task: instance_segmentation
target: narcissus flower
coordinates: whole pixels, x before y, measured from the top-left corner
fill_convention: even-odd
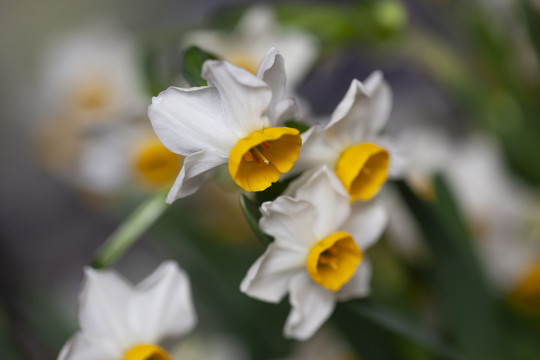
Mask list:
[[[203,66],[202,75],[208,82],[209,86],[186,89],[172,87],[154,97],[148,111],[155,132],[166,147],[173,152],[186,156],[183,167],[172,188],[167,199],[169,203],[193,193],[212,175],[216,167],[228,163],[229,171],[234,181],[245,191],[260,191],[265,189],[278,179],[282,173],[289,171],[297,158],[301,145],[301,138],[298,130],[286,127],[277,127],[278,123],[292,117],[296,108],[295,102],[290,98],[285,98],[285,84],[284,61],[276,49],[272,48],[262,60],[256,76],[245,70],[225,61],[206,61]]]
[[[135,287],[131,285],[113,271],[98,271],[89,268],[85,270],[85,281],[80,297],[79,319],[81,330],[70,339],[63,348],[59,356],[58,360],[170,360],[171,356],[159,345],[163,340],[182,336],[191,330],[196,324],[196,317],[193,306],[189,281],[186,274],[174,262],[166,262]]]
[[[183,39],[183,46],[195,45],[255,74],[260,60],[265,54],[269,48],[273,46],[279,49],[287,60],[286,67],[289,85],[295,87],[309,70],[317,55],[319,45],[316,39],[309,33],[280,27],[276,20],[273,10],[267,6],[258,4],[248,8],[234,30],[230,33],[212,30],[198,30],[187,34]]]
[[[365,296],[369,293],[369,282],[371,274],[371,267],[364,251],[378,239],[387,221],[385,210],[375,202],[350,204],[350,199],[339,180],[325,167],[321,167],[302,187],[297,190],[295,198],[283,196],[272,202],[266,202],[261,206],[262,217],[260,221],[261,230],[274,237],[274,242],[269,245],[266,251],[251,267],[241,284],[241,290],[250,296],[264,301],[278,303],[288,291],[292,310],[287,319],[284,331],[286,337],[304,340],[312,336],[333,311],[336,301]]]
[[[389,116],[392,100],[391,92],[380,72],[375,72],[363,83],[357,80],[353,80],[345,96],[334,112],[328,124],[324,127],[316,125],[304,133],[302,137],[304,143],[294,171],[298,171],[316,168],[324,164],[334,171],[343,184],[353,200],[367,201],[376,195],[389,176],[396,175],[399,170],[399,163],[398,158],[388,142],[380,138],[378,134],[385,125]]]

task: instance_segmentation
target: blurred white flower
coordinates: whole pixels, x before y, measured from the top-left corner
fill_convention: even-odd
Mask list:
[[[70,181],[77,187],[86,192],[104,197],[110,197],[135,188],[139,190],[150,191],[171,185],[181,168],[183,158],[171,152],[159,141],[146,118],[142,118],[137,121],[105,125],[95,129],[80,139],[82,147],[81,151],[70,175]]]
[[[261,230],[274,237],[274,242],[269,245],[265,253],[252,265],[241,285],[241,290],[250,296],[264,301],[278,303],[288,291],[292,310],[287,319],[284,331],[286,337],[304,340],[312,336],[333,311],[336,301],[365,296],[369,293],[369,283],[371,275],[371,267],[364,251],[376,241],[382,232],[386,223],[386,211],[376,202],[356,203],[351,207],[349,197],[339,180],[323,165],[302,187],[297,190],[295,198],[283,196],[272,202],[266,202],[261,206],[262,217],[260,221]]]
[[[85,280],[80,296],[79,319],[81,330],[70,339],[63,348],[58,358],[60,360],[141,360],[145,359],[170,360],[171,357],[160,345],[163,340],[182,336],[192,330],[196,323],[196,316],[192,302],[190,285],[187,275],[173,262],[169,261],[164,263],[149,276],[135,287],[131,285],[113,271],[100,271],[89,268],[85,269]]]
[[[218,166],[228,163],[229,171],[234,181],[246,191],[260,191],[265,189],[278,179],[281,174],[290,170],[296,159],[301,146],[301,138],[297,129],[275,126],[283,119],[290,118],[296,107],[293,99],[285,97],[285,84],[284,61],[276,49],[272,48],[263,59],[256,76],[226,61],[206,61],[203,66],[202,75],[208,82],[209,86],[186,89],[171,87],[154,97],[148,111],[155,132],[166,147],[173,152],[186,156],[183,167],[167,198],[168,203],[194,193],[209,178],[213,175]]]
[[[38,156],[49,169],[71,184],[88,194],[109,198],[134,185],[145,190],[172,183],[181,165],[181,159],[158,143],[145,115],[147,101],[143,91],[133,41],[114,28],[106,24],[101,24],[57,40],[48,49],[42,70],[44,78],[42,86],[42,121],[38,130]]]
[[[271,46],[278,48],[286,60],[285,68],[290,86],[294,87],[302,80],[315,60],[318,52],[318,42],[311,34],[297,30],[283,30],[276,21],[274,13],[270,7],[263,5],[255,5],[247,9],[234,31],[230,33],[220,31],[204,30],[195,31],[186,35],[183,40],[183,46],[195,45],[255,74],[260,60]]]
[[[518,297],[532,297],[534,293],[540,300],[540,285],[534,286],[540,278],[540,227],[537,222],[540,217],[540,202],[537,195],[515,179],[505,165],[502,152],[495,140],[485,135],[475,134],[459,140],[453,140],[439,131],[432,129],[416,128],[405,131],[398,139],[401,147],[407,156],[408,162],[404,176],[409,185],[418,195],[427,199],[433,199],[432,177],[436,173],[440,173],[447,179],[476,242],[480,258],[491,281],[501,290],[507,293],[513,293]],[[389,240],[402,252],[413,257],[418,255],[420,249],[419,232],[414,221],[397,194],[387,192],[383,198],[389,210],[389,221],[388,228]]]
[[[345,96],[335,110],[330,120],[324,127],[316,125],[302,134],[303,145],[298,159],[293,171],[299,171],[317,168],[324,164],[334,171],[345,187],[353,200],[367,201],[377,194],[389,176],[398,176],[403,161],[388,141],[380,137],[379,133],[385,125],[388,119],[392,103],[392,97],[391,92],[381,73],[377,71],[370,75],[364,84],[357,80],[353,80]]]
[[[296,344],[292,352],[289,356],[279,359],[282,360],[326,360],[330,359],[335,360],[360,360],[360,359],[339,334],[333,329],[326,327],[324,327],[319,331],[310,339],[304,342]]]
[[[142,81],[137,64],[137,58],[132,40],[117,29],[106,24],[99,24],[57,39],[47,48],[42,73],[44,78],[41,88],[44,109],[46,113],[53,114],[69,113],[75,121],[88,126],[101,122],[118,121],[135,114],[140,115],[145,109],[145,98],[142,88]]]
[[[181,344],[172,351],[173,358],[181,360],[232,360],[246,360],[250,359],[246,348],[234,338],[227,336],[215,334],[205,334],[203,335],[195,333],[190,335],[182,340]]]

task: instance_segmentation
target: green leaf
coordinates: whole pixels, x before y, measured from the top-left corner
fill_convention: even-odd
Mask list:
[[[160,192],[144,202],[118,227],[98,250],[91,265],[95,268],[105,268],[110,266],[132,246],[154,223],[169,207],[165,201],[167,192]]]
[[[358,326],[356,322],[350,321],[351,315],[356,316],[367,322],[364,326],[375,325],[378,327],[419,345],[428,350],[439,358],[453,360],[464,359],[462,355],[458,352],[444,344],[430,332],[424,331],[400,318],[399,316],[381,308],[377,308],[361,300],[356,300],[341,305],[340,311],[344,313],[344,318],[349,319],[350,331],[358,331],[353,327]],[[387,349],[384,351],[387,355],[381,356],[379,353],[375,358],[398,358],[391,354],[388,348],[390,344],[386,344]],[[367,356],[366,348],[362,346],[360,355],[373,359],[373,355]],[[370,332],[375,331],[370,328]],[[394,353],[398,350],[393,350]]]
[[[201,76],[202,67],[203,63],[207,60],[214,60],[219,58],[212,54],[208,53],[196,46],[191,46],[184,51],[183,59],[181,69],[181,73],[189,83],[192,87],[206,86],[207,82]]]
[[[285,126],[299,130],[300,133],[302,133],[306,131],[310,128],[310,126],[302,122],[294,120],[289,120],[285,122]]]
[[[451,334],[468,359],[500,359],[504,358],[502,337],[500,333],[501,326],[493,297],[475,254],[474,245],[450,191],[442,177],[437,175],[434,180],[436,201],[425,201],[417,197],[404,182],[397,183],[401,194],[419,225],[426,244],[434,256],[431,266],[428,270],[431,276],[431,287],[435,293],[444,321],[448,325]]]
[[[534,47],[537,56],[537,60],[540,61],[540,11],[537,6],[532,5],[530,0],[521,0],[522,5],[527,27],[529,33],[529,37]]]
[[[255,199],[257,203],[258,201],[258,206],[263,203],[267,201],[273,201],[284,192],[292,181],[298,178],[298,174],[297,176],[293,176],[285,180],[279,181],[274,183],[266,189],[262,191],[255,193]]]
[[[265,234],[260,228],[258,223],[261,216],[258,203],[252,200],[245,194],[241,194],[240,201],[241,207],[246,218],[250,226],[259,240],[265,245],[269,244],[273,241],[272,237]]]

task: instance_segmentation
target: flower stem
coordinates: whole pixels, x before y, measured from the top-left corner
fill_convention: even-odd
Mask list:
[[[142,203],[108,238],[97,251],[92,262],[92,267],[97,268],[106,268],[110,266],[130,248],[155,222],[169,207],[165,200],[167,192],[160,192]]]

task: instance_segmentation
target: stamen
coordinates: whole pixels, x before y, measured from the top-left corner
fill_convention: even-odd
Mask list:
[[[270,162],[262,153],[258,148],[259,147],[254,147],[249,151],[255,159],[258,164],[262,164],[263,163],[266,165],[270,164]]]

